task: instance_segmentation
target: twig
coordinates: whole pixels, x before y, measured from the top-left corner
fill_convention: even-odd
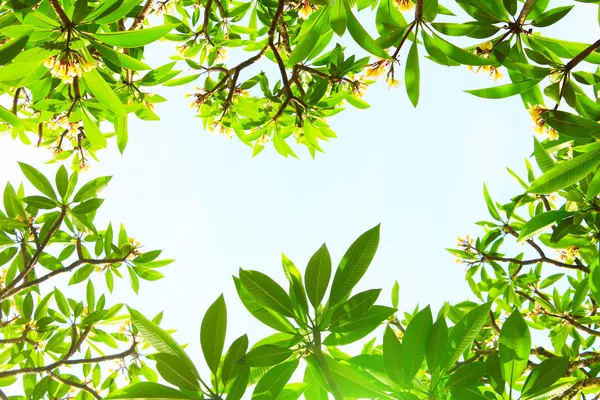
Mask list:
[[[517,20],[520,26],[522,26],[525,22],[527,17],[531,11],[536,0],[527,0],[523,6]]]

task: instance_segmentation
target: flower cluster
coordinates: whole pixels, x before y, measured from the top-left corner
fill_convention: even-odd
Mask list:
[[[550,140],[558,140],[559,136],[558,132],[553,128],[548,126],[542,115],[549,110],[541,105],[530,106],[529,111],[531,117],[535,124],[534,129],[538,134],[542,134],[547,133]]]
[[[557,260],[564,262],[575,259],[579,256],[579,248],[577,247],[569,247],[569,248],[557,250],[558,255],[557,256]]]
[[[83,127],[82,123],[81,121],[75,122],[70,122],[68,116],[64,115],[59,115],[47,123],[47,128],[54,131],[59,129],[67,132],[68,139],[74,139],[75,137]]]
[[[465,237],[458,237],[457,240],[457,247],[461,247],[464,251],[468,251],[473,248],[474,243],[474,239],[468,235],[465,235]]]
[[[395,7],[400,11],[403,12],[408,11],[414,8],[415,4],[413,1],[409,0],[394,0],[393,2]]]
[[[128,243],[130,247],[129,254],[127,258],[130,259],[134,258],[140,255],[141,253],[140,248],[141,250],[142,244],[133,237],[128,238]]]
[[[233,137],[233,131],[231,128],[224,126],[220,121],[216,121],[211,125],[210,130],[210,132],[216,134],[223,136],[227,138],[232,139]]]
[[[482,71],[489,74],[490,78],[497,80],[501,79],[503,76],[498,68],[490,65],[483,66],[479,66],[475,71],[472,66],[468,66],[469,70],[473,71],[478,72]],[[478,46],[477,46],[475,50],[475,54],[482,57],[489,59],[493,48],[492,42],[488,41]]]
[[[75,77],[82,77],[83,72],[87,72],[94,68],[97,65],[84,60],[80,56],[73,53],[70,55],[68,54],[61,58],[58,56],[52,56],[45,60],[44,65],[49,69],[52,76],[59,79],[66,84],[72,84]]]

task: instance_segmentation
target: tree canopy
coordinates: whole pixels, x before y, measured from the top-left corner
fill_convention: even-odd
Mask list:
[[[8,0],[0,7],[0,91],[5,102],[0,107],[0,128],[25,144],[52,149],[52,161],[62,164],[50,178],[28,164],[19,164],[25,178],[37,191],[33,194],[7,183],[0,212],[0,387],[1,399],[236,399],[270,400],[372,398],[409,400],[456,399],[600,399],[600,318],[597,314],[600,297],[600,101],[600,40],[590,44],[548,37],[544,32],[581,4],[555,6],[548,0],[460,0],[442,5],[436,0],[256,0],[143,0]],[[209,375],[202,376],[186,350],[161,325],[162,313],[151,317],[95,294],[99,284],[112,291],[115,278],[127,278],[136,294],[141,280],[156,281],[172,260],[160,259],[161,251],[147,251],[120,226],[97,227],[93,219],[104,201],[99,196],[111,177],[102,177],[78,185],[78,176],[110,145],[124,151],[129,138],[128,119],[159,120],[152,104],[168,100],[155,92],[164,86],[190,85],[191,117],[199,116],[206,129],[249,145],[253,157],[270,145],[284,157],[297,157],[295,149],[304,146],[314,158],[324,142],[337,137],[327,121],[348,107],[363,109],[369,106],[361,97],[370,85],[383,81],[391,87],[404,86],[412,105],[418,106],[422,62],[432,62],[449,67],[465,66],[497,78],[505,73],[511,82],[467,92],[486,100],[519,96],[538,133],[528,154],[526,178],[509,171],[523,188],[511,198],[495,201],[485,185],[482,194],[491,218],[477,222],[481,234],[461,237],[449,251],[466,270],[466,279],[477,300],[444,305],[436,314],[426,305],[400,314],[397,282],[389,300],[378,299],[381,289],[354,290],[376,255],[380,226],[372,227],[352,243],[335,269],[325,243],[314,253],[303,272],[283,255],[281,278],[242,268],[232,282],[246,311],[276,332],[251,345],[245,334],[227,343],[227,306],[222,295],[207,309],[201,322],[200,343]],[[85,285],[83,298],[68,298],[48,281],[68,275],[70,285]],[[173,42],[174,54],[160,54],[166,64],[149,66],[146,62],[158,41]],[[350,354],[342,346],[362,342],[360,354]]]

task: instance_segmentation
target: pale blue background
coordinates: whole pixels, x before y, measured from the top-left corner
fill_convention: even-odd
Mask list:
[[[455,245],[456,236],[470,233],[474,236],[483,232],[473,223],[488,218],[481,191],[485,179],[493,198],[503,202],[521,190],[505,171],[506,165],[524,174],[524,160],[532,148],[532,123],[519,98],[486,101],[467,94],[462,90],[498,84],[481,74],[475,75],[464,67],[448,69],[423,59],[421,66],[421,103],[415,110],[409,102],[403,88],[388,90],[382,81],[369,89],[366,99],[373,107],[363,111],[351,109],[329,120],[340,138],[322,146],[327,153],[312,161],[305,149],[297,148],[300,160],[282,158],[271,147],[252,160],[251,149],[235,140],[212,136],[202,130],[201,120],[194,117],[183,94],[190,88],[160,89],[170,102],[156,106],[161,122],[143,122],[131,117],[129,146],[122,157],[111,143],[110,149],[99,153],[102,162],[80,177],[80,181],[100,175],[115,175],[110,185],[101,196],[107,199],[96,221],[124,223],[130,233],[151,249],[164,249],[164,256],[178,260],[163,270],[167,278],[157,282],[142,281],[140,296],[133,295],[126,280],[118,282],[111,303],[122,301],[151,316],[164,309],[163,327],[177,329],[176,339],[189,343],[193,358],[200,360],[198,335],[201,316],[218,295],[224,292],[229,310],[228,342],[245,332],[253,343],[271,330],[252,320],[237,298],[231,277],[241,267],[263,271],[287,286],[281,267],[281,251],[285,252],[301,270],[321,243],[326,241],[336,266],[344,251],[357,236],[381,221],[382,233],[378,254],[358,289],[383,288],[381,303],[389,304],[389,291],[395,279],[401,283],[400,309],[411,310],[418,304],[432,304],[436,310],[446,300],[453,302],[474,298],[464,280],[464,271],[444,249]],[[45,150],[28,148],[4,136],[0,138],[0,182],[23,180],[15,161],[28,162],[52,175],[56,167],[41,165],[51,157]],[[545,35],[586,42],[598,40],[597,6],[578,3],[575,12],[547,31]]]

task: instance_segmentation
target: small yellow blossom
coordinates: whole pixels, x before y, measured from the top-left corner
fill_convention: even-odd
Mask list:
[[[313,12],[314,12],[315,8],[308,0],[304,0],[299,3],[297,7],[298,11],[298,17],[304,20],[307,20]]]
[[[401,82],[393,77],[387,77],[386,80],[389,89],[399,87]]]
[[[550,78],[551,82],[559,82],[561,79],[563,75],[562,71],[558,70],[553,70],[551,73]]]
[[[226,49],[222,48],[220,48],[216,50],[216,53],[215,62],[219,63],[225,61],[226,57],[227,57],[227,53]]]
[[[371,64],[367,65],[366,76],[369,77],[374,77],[374,78],[382,76],[387,73],[387,68],[391,65],[391,61],[382,59]]]
[[[217,121],[211,125],[210,131],[213,133],[218,134],[227,138],[231,139],[233,136],[233,131],[232,129],[225,126],[221,123],[221,122]]]
[[[258,143],[259,145],[264,147],[265,145],[269,143],[270,139],[270,138],[266,133],[262,135],[261,136],[258,140]]]
[[[410,0],[394,0],[394,4],[397,9],[402,12],[408,11],[414,8],[415,4]]]
[[[184,45],[180,46],[176,46],[175,48],[177,53],[180,57],[185,58],[185,53],[188,48],[188,46],[187,45]]]
[[[534,129],[536,133],[541,134],[547,133],[550,140],[558,140],[559,136],[558,132],[553,128],[549,127],[545,121],[542,116],[542,115],[549,110],[539,104],[534,106],[530,106],[529,111],[531,117],[534,122]]]
[[[460,247],[465,248],[463,249],[468,250],[473,247],[474,241],[469,235],[465,235],[465,237],[458,237],[457,240],[457,246]]]

